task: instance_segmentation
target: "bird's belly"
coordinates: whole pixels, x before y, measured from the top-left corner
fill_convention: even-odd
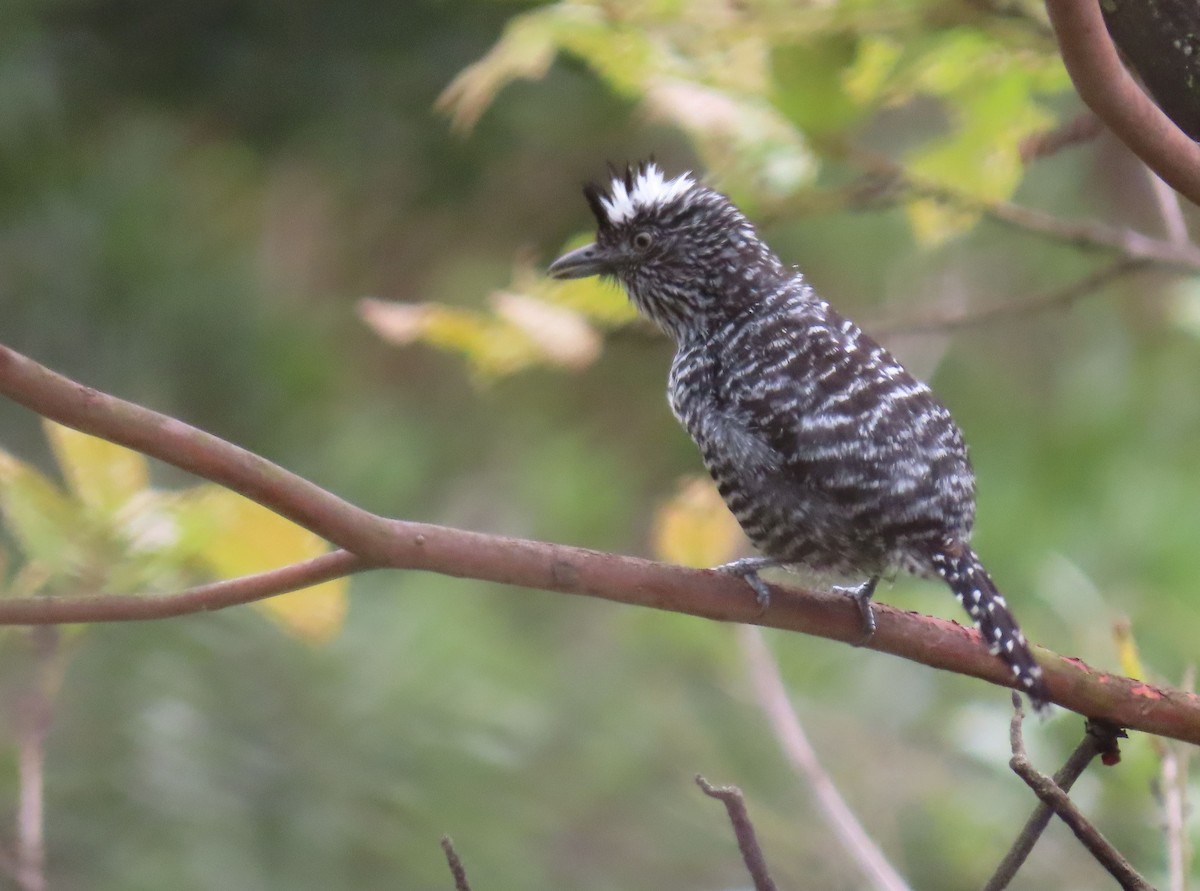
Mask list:
[[[745,462],[745,443],[731,450],[725,441],[700,443],[704,461],[725,502],[754,546],[766,555],[784,563],[805,566],[818,571],[850,576],[884,574],[896,569],[923,572],[919,556],[935,540],[943,538],[946,528],[958,529],[969,537],[970,519],[960,522],[952,516],[958,508],[942,498],[927,477],[913,482],[914,476],[892,465],[860,465],[850,471],[840,463],[827,469],[817,462],[805,467],[796,463]]]

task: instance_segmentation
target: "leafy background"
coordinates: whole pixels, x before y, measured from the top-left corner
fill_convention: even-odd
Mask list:
[[[989,221],[979,206],[1004,199],[1156,233],[1163,229],[1142,170],[1105,138],[1026,166],[1016,146],[1079,112],[1036,3],[852,0],[824,4],[683,2],[353,2],[13,0],[0,8],[0,290],[5,342],[74,377],[206,427],[380,513],[704,564],[734,544],[694,476],[699,462],[663,404],[668,344],[633,321],[619,293],[593,284],[550,285],[537,270],[589,227],[578,184],[617,162],[653,154],[671,170],[695,167],[736,199],[831,301],[868,325],[1024,299],[1095,269],[1105,258]],[[49,875],[55,889],[449,887],[437,837],[452,833],[476,888],[735,888],[747,884],[723,814],[690,783],[695,772],[743,787],[781,887],[857,888],[863,883],[780,756],[752,700],[731,629],[698,620],[428,575],[377,572],[302,600],[156,623],[66,629],[46,775]],[[1112,623],[1128,616],[1150,672],[1176,682],[1196,657],[1194,579],[1199,576],[1200,294],[1189,280],[1155,271],[1124,279],[1068,308],[955,331],[885,339],[943,395],[966,430],[981,483],[978,545],[1035,641],[1118,670]],[[820,756],[872,834],[915,888],[981,885],[1031,804],[1006,767],[1007,696],[994,688],[820,640],[769,636]],[[21,409],[0,403],[0,475],[9,594],[161,589],[311,553],[320,545],[176,472],[44,426]],[[1151,745],[1133,738],[1121,766],[1084,777],[1076,795],[1112,840],[1153,878],[1163,862]],[[1055,826],[1017,886],[1091,889],[1106,880],[1063,829]],[[0,695],[10,717],[28,680],[29,634],[11,629],[0,635]],[[1058,765],[1080,734],[1079,719],[1063,714],[1029,730],[1034,757]],[[904,607],[960,618],[940,587],[901,580],[881,596]],[[958,198],[949,203],[878,181],[879,165]],[[0,800],[16,801],[15,747],[6,733]]]

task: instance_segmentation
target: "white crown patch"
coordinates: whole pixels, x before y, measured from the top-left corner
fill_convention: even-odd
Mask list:
[[[663,172],[654,162],[643,164],[631,177],[619,176],[614,177],[608,197],[602,197],[601,201],[609,221],[615,225],[629,220],[640,210],[674,201],[694,186],[695,182],[691,174],[686,172],[670,180],[665,179]]]

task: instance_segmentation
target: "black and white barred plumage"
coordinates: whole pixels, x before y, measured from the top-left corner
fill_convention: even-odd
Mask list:
[[[671,409],[699,446],[705,465],[749,538],[771,563],[872,579],[861,591],[868,598],[878,577],[897,570],[944,579],[1038,707],[1048,700],[1042,673],[1007,606],[969,544],[975,509],[975,481],[961,433],[945,407],[882,347],[816,295],[799,272],[785,267],[728,199],[684,174],[671,180],[649,162],[615,175],[608,189],[588,185],[584,193],[598,223],[597,242],[566,254],[549,268],[561,279],[601,274],[619,280],[638,309],[674,339],[677,349],[667,386]]]

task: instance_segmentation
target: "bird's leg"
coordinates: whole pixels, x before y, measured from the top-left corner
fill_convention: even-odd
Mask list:
[[[770,602],[770,593],[768,585],[764,582],[758,574],[759,570],[783,565],[779,561],[769,557],[761,556],[754,556],[740,559],[714,567],[714,571],[720,571],[743,578],[755,593],[760,609],[765,612]]]
[[[861,585],[848,587],[833,586],[832,590],[838,593],[846,594],[854,598],[859,608],[862,620],[862,628],[863,636],[854,646],[862,646],[870,641],[876,630],[876,622],[871,602],[880,576],[872,576]]]

